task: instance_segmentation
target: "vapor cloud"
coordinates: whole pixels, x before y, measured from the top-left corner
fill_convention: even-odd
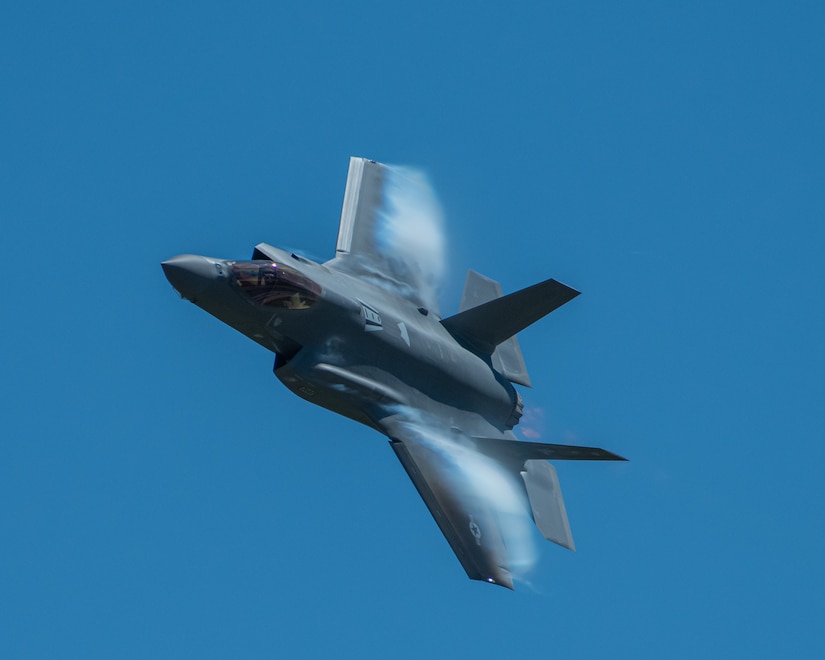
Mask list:
[[[453,490],[463,493],[467,501],[479,501],[491,513],[503,538],[506,551],[506,564],[514,578],[524,581],[527,574],[536,564],[537,559],[530,505],[519,475],[511,472],[494,460],[464,444],[461,437],[447,432],[430,423],[417,411],[405,409],[403,425],[423,444],[441,457],[440,465],[443,477],[449,480]]]
[[[446,242],[443,211],[436,194],[426,174],[421,170],[399,166],[386,166],[383,190],[383,204],[379,212],[380,220],[377,224],[375,240],[377,245],[390,261],[397,276],[412,287],[431,309],[437,310],[437,291],[445,270]]]

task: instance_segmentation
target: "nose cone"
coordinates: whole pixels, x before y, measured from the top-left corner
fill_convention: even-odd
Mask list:
[[[218,272],[215,261],[199,255],[184,254],[176,256],[161,263],[161,265],[168,280],[171,284],[180,294],[184,298],[194,302],[199,294],[206,290],[218,276]]]

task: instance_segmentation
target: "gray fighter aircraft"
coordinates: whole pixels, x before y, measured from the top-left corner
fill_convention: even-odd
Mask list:
[[[512,431],[522,415],[523,401],[512,383],[530,387],[530,378],[515,334],[578,295],[576,290],[550,279],[503,297],[500,284],[470,270],[458,314],[440,318],[424,255],[392,248],[387,241],[387,200],[395,169],[366,159],[351,158],[334,259],[322,264],[263,243],[256,246],[251,260],[229,260],[184,254],[161,263],[166,277],[179,294],[275,354],[274,373],[295,395],[366,425],[384,434],[469,577],[513,589],[512,556],[521,540],[513,537],[513,519],[531,517],[545,539],[575,550],[553,460],[626,460],[604,449],[518,441]]]

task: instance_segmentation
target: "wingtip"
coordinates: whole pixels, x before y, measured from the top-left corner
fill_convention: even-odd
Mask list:
[[[514,585],[511,577],[508,575],[506,576],[499,576],[499,578],[489,577],[481,577],[471,578],[471,579],[496,586],[502,587],[514,592]]]
[[[597,460],[620,461],[626,462],[630,460],[629,459],[608,450],[600,448],[593,448],[592,450],[594,453],[593,458]]]
[[[550,278],[546,283],[551,282],[566,293],[567,297],[567,301],[571,300],[577,296],[581,295],[581,291],[578,290],[554,278]]]

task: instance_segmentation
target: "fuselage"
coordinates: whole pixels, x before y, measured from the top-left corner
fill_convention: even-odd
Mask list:
[[[267,245],[265,254],[256,252],[256,260],[243,262],[185,255],[163,262],[168,279],[183,296],[276,354],[275,374],[290,390],[307,400],[380,430],[382,420],[403,408],[437,418],[460,431],[474,436],[506,432],[518,421],[521,403],[512,385],[492,368],[489,362],[466,348],[443,327],[437,314],[399,296],[388,283],[355,276],[337,269],[335,260],[322,265]]]

